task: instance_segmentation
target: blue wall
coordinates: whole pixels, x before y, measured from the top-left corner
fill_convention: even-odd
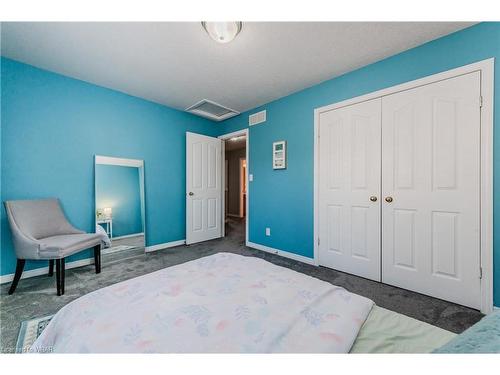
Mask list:
[[[89,232],[94,231],[94,155],[99,155],[143,159],[145,163],[145,182],[147,246],[185,239],[185,132],[190,131],[214,136],[221,127],[208,120],[134,97],[46,71],[2,57],[1,62],[1,132],[2,200],[51,197],[59,197],[69,219],[76,227]],[[15,269],[15,257],[4,209],[1,208],[1,238],[0,271],[2,275],[13,273]],[[29,262],[26,269],[46,266],[46,262]],[[76,255],[69,261],[89,257],[90,251]]]
[[[500,145],[499,117],[500,113],[500,23],[482,23],[415,48],[267,104],[225,121],[222,133],[227,133],[247,127],[249,114],[263,109],[267,109],[267,123],[250,127],[249,170],[254,176],[254,181],[249,184],[249,241],[308,257],[313,257],[313,110],[319,107],[440,72],[492,57],[496,57],[495,68],[495,127],[494,144],[496,150]],[[495,212],[494,217],[494,267],[495,271],[494,290],[495,305],[500,305],[500,231],[500,179],[500,153],[495,152],[494,157],[495,170],[494,181]],[[272,141],[287,140],[288,165],[286,170],[272,171]],[[265,227],[271,227],[271,237],[265,237]]]
[[[141,199],[139,177],[139,168],[122,166],[97,164],[95,167],[95,181],[96,209],[108,207],[112,208],[113,230],[113,237],[142,233]]]
[[[184,202],[185,148],[185,130],[212,135],[224,134],[247,127],[248,114],[267,108],[267,123],[250,128],[250,170],[255,180],[249,184],[250,199],[249,236],[250,241],[308,257],[313,257],[313,109],[319,107],[491,57],[500,58],[500,23],[482,23],[272,102],[217,125],[203,119],[113,91],[44,71],[6,59],[2,59],[2,140],[2,200],[34,197],[59,196],[71,221],[80,228],[91,231],[93,220],[93,155],[97,154],[141,159],[145,160],[145,172],[147,245],[152,245],[184,238],[185,206]],[[3,209],[1,223],[2,235],[1,274],[14,272],[14,256]],[[287,140],[288,169],[279,171],[271,171],[271,144],[277,140]],[[495,235],[495,304],[500,306],[500,237]],[[494,175],[495,192],[495,233],[500,232],[499,172]],[[495,127],[499,127],[500,95],[495,96]],[[500,153],[495,152],[495,170],[500,167]],[[500,132],[495,131],[495,150],[500,144]],[[272,237],[265,237],[265,227],[272,227]],[[495,91],[500,87],[500,75],[496,72]]]

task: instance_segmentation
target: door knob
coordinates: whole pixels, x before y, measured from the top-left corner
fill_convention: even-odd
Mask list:
[[[385,201],[389,203],[391,203],[393,200],[393,198],[389,196],[385,198]]]
[[[377,201],[377,197],[376,196],[372,196],[368,199],[370,199],[370,201],[375,202]]]
[[[195,194],[192,192],[187,193],[190,195],[188,196],[192,196]]]

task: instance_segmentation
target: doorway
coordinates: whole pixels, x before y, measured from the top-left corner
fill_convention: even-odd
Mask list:
[[[223,170],[224,192],[223,202],[224,206],[224,236],[236,237],[247,238],[248,188],[248,137],[247,130],[229,134],[220,137],[223,143],[224,166]]]

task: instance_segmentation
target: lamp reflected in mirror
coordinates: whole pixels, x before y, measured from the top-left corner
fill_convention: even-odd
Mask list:
[[[112,208],[110,207],[105,207],[104,209],[103,207],[103,212],[104,218],[108,219],[112,219]]]

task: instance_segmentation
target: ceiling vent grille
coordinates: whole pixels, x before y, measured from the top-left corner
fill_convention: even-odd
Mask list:
[[[266,110],[264,110],[253,114],[249,116],[249,126],[252,126],[257,124],[262,123],[266,121]]]
[[[237,115],[240,113],[236,111],[209,100],[204,99],[199,102],[187,108],[186,111],[194,114],[200,116],[216,121],[221,121]]]

